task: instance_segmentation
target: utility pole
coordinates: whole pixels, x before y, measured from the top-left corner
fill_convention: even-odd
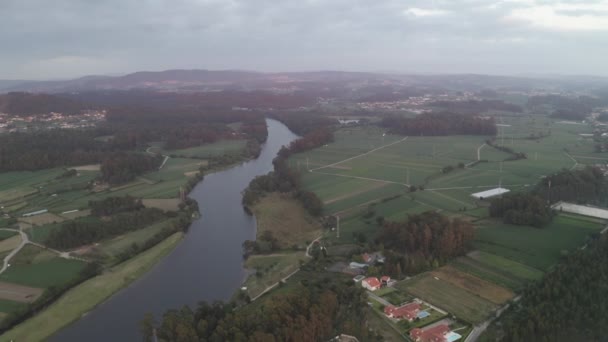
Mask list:
[[[501,160],[500,162],[500,173],[502,173],[503,166],[503,162]]]
[[[410,175],[409,168],[406,168],[406,184],[409,185],[410,185]]]
[[[306,163],[306,167],[308,171],[310,171],[309,164],[309,159],[307,156]]]
[[[337,214],[336,216],[337,222],[337,236],[335,237],[340,238],[340,218]]]
[[[535,161],[539,160],[538,159],[538,152],[535,152]]]

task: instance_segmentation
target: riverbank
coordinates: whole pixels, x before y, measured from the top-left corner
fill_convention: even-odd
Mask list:
[[[256,241],[262,241],[264,233],[270,233],[277,243],[280,249],[263,254],[250,255],[245,263],[245,267],[250,270],[255,270],[247,278],[243,285],[245,287],[250,298],[256,298],[283,279],[299,269],[301,265],[311,259],[306,254],[307,246],[322,233],[322,227],[319,220],[309,215],[300,203],[289,194],[283,194],[276,192],[267,194],[259,199],[250,209],[257,222]]]
[[[155,246],[130,259],[107,270],[102,274],[86,281],[68,291],[50,306],[32,318],[15,327],[2,336],[4,340],[27,341],[42,341],[61,329],[79,318],[109,298],[115,293],[129,285],[152,268],[161,259],[172,251],[182,239],[184,233],[176,233]]]

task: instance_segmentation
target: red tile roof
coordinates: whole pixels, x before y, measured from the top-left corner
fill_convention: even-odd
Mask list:
[[[410,336],[414,341],[419,342],[446,342],[447,340],[445,336],[450,330],[447,324],[441,324],[430,328],[423,330],[419,328],[415,328],[410,331]]]
[[[365,282],[370,286],[373,287],[380,287],[381,285],[380,281],[375,277],[369,277],[365,279],[362,281]]]
[[[417,315],[420,309],[420,305],[417,303],[410,303],[400,307],[390,306],[385,307],[384,312],[386,315],[395,318],[405,318],[410,321],[414,319]]]

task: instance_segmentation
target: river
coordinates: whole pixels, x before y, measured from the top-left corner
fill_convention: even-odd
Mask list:
[[[267,173],[272,170],[272,161],[282,146],[297,138],[288,128],[278,121],[267,119],[268,138],[258,158],[227,170],[207,175],[203,181],[196,186],[190,194],[198,203],[202,217],[192,223],[188,232],[182,242],[150,271],[128,287],[122,290],[81,319],[52,336],[49,341],[63,342],[100,341],[140,341],[139,323],[147,312],[152,312],[158,320],[166,310],[189,305],[194,309],[199,301],[229,300],[245,279],[247,272],[243,267],[242,244],[245,240],[255,238],[256,223],[253,217],[246,214],[241,205],[241,192],[254,177]]]

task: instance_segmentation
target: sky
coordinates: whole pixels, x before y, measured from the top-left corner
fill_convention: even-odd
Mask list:
[[[190,69],[232,69],[266,71],[334,70],[415,73],[470,73],[512,75],[531,74],[597,75],[608,76],[608,1],[489,0],[92,0],[0,0],[0,79],[62,79],[88,75],[121,74],[143,70]]]

